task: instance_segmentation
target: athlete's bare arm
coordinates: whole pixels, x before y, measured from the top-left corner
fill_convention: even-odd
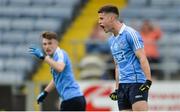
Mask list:
[[[146,56],[143,48],[136,50],[136,52],[135,53],[139,60],[141,65],[141,67],[144,72],[146,76],[147,80],[151,80],[151,75],[149,63]]]

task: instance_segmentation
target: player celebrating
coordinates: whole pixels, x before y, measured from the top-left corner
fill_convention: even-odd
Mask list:
[[[151,76],[149,64],[145,55],[144,50],[143,42],[141,37],[137,31],[136,31],[132,28],[127,26],[123,23],[118,20],[119,16],[118,8],[114,6],[110,5],[108,5],[100,8],[98,12],[99,18],[99,25],[103,28],[105,32],[110,32],[113,34],[108,40],[113,58],[114,58],[115,63],[116,89],[114,93],[110,94],[110,98],[113,100],[118,100],[118,104],[119,110],[124,110],[143,111],[147,111],[148,109],[147,98],[148,100],[148,91],[151,85]]]
[[[79,86],[75,80],[73,74],[71,64],[67,53],[63,50],[58,47],[57,34],[53,32],[45,32],[41,34],[42,40],[42,45],[44,52],[37,48],[30,48],[30,50],[29,52],[45,62],[50,65],[51,69],[51,72],[53,76],[53,80],[47,85],[43,92],[41,92],[37,98],[37,100],[38,104],[44,101],[44,100],[48,94],[54,87],[57,89],[58,93],[62,99],[60,110],[65,111],[85,111],[86,105],[85,97],[84,97],[82,91],[81,93],[80,88]]]

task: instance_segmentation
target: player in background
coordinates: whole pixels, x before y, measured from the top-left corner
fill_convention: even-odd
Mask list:
[[[148,106],[147,102],[148,98],[148,91],[150,87],[152,82],[151,79],[150,67],[144,51],[144,47],[142,39],[139,33],[132,28],[119,21],[119,12],[117,6],[108,5],[101,7],[98,12],[99,20],[99,25],[103,28],[105,32],[110,32],[113,34],[112,35],[108,40],[112,55],[114,59],[115,63],[115,67],[116,87],[116,91],[109,95],[112,100],[117,100],[118,104],[119,110],[125,110],[142,111],[146,111],[148,110]]]
[[[45,32],[41,34],[42,39],[42,43],[43,51],[37,48],[33,48],[33,47],[29,49],[29,52],[38,58],[46,62],[51,68],[51,73],[53,77],[53,78],[43,91],[41,92],[37,98],[37,102],[38,104],[43,102],[47,95],[51,92],[53,88],[56,88],[60,97],[62,98],[62,102],[60,108],[61,111],[85,111],[86,105],[85,97],[84,97],[82,91],[81,93],[80,88],[77,82],[75,81],[74,76],[72,69],[70,60],[67,53],[59,47],[58,46],[57,34],[53,32]]]

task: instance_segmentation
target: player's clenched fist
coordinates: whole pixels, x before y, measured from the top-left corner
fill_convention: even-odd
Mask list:
[[[49,92],[44,91],[40,93],[37,98],[37,102],[38,104],[43,102],[46,97],[48,93]]]
[[[109,97],[112,98],[110,99],[115,101],[118,100],[117,90],[118,92],[117,88],[114,92],[109,95]]]
[[[148,80],[147,79],[145,83],[141,85],[139,89],[140,89],[140,91],[144,92],[149,90],[152,83],[152,81]]]

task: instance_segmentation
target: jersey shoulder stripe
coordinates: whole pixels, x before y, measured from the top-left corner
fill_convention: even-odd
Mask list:
[[[135,46],[135,49],[141,48],[142,47],[139,41],[137,33],[135,30],[129,27],[127,27],[126,30],[130,35],[132,37],[129,37],[133,39],[132,40]]]

